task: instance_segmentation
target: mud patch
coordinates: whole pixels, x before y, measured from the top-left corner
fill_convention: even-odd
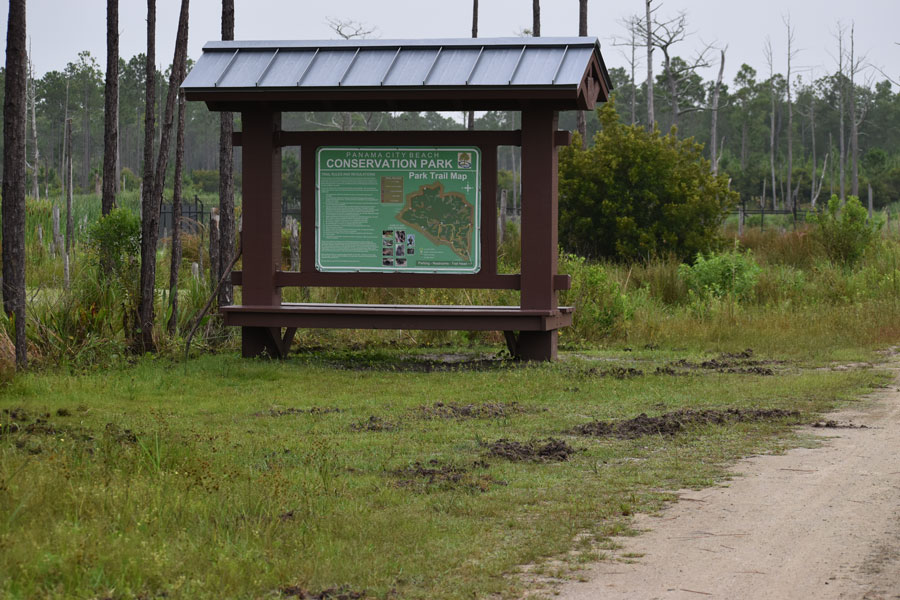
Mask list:
[[[370,431],[371,432],[377,432],[394,431],[399,429],[399,424],[395,422],[383,419],[373,415],[366,420],[351,424],[350,427],[351,431],[358,432]]]
[[[715,358],[697,362],[681,359],[669,363],[665,366],[656,368],[656,374],[673,376],[684,375],[696,372],[711,372],[727,374],[742,374],[764,376],[774,376],[775,372],[771,365],[783,364],[782,361],[768,360],[754,360],[752,348],[739,353],[724,353]]]
[[[122,429],[119,425],[110,422],[105,425],[104,431],[106,436],[111,440],[117,443],[125,445],[132,445],[137,443],[138,439],[136,434],[131,429]]]
[[[724,425],[742,422],[752,422],[788,419],[798,419],[800,415],[799,411],[779,409],[756,409],[752,410],[738,409],[708,409],[704,410],[682,410],[651,417],[643,413],[634,418],[625,420],[597,421],[576,426],[569,432],[580,435],[599,437],[614,437],[622,439],[633,439],[650,435],[674,435],[683,431],[689,427],[700,425]]]
[[[474,492],[485,492],[495,485],[507,485],[506,481],[495,480],[490,474],[473,472],[489,468],[489,464],[483,461],[475,461],[469,466],[463,466],[432,459],[426,463],[416,462],[407,467],[393,471],[392,474],[399,478],[396,483],[397,487],[419,492],[441,491],[461,489]]]
[[[316,592],[310,591],[300,586],[285,586],[279,590],[282,597],[296,598],[302,600],[358,600],[366,597],[364,592],[355,591],[345,586],[335,588],[331,588]]]
[[[533,440],[526,442],[504,439],[500,439],[487,445],[489,456],[501,458],[516,462],[530,461],[539,462],[554,462],[565,461],[577,451],[564,441],[553,438],[548,438],[544,440]]]
[[[479,404],[470,404],[466,405],[440,402],[436,402],[432,405],[423,405],[413,410],[418,418],[427,420],[438,419],[455,419],[459,420],[478,419],[496,419],[524,413],[530,411],[516,402],[498,402]]]
[[[2,409],[2,420],[5,422],[15,422],[22,423],[30,421],[32,418],[29,412],[23,408],[17,407],[16,408],[6,409]],[[49,413],[45,413],[42,417],[46,418],[50,417]]]
[[[815,428],[842,429],[869,429],[868,426],[861,424],[854,424],[851,422],[841,422],[833,420],[822,421],[814,422],[811,426]]]
[[[339,413],[344,410],[336,407],[311,407],[309,408],[301,408],[271,409],[267,411],[252,413],[256,417],[279,417],[293,415],[319,415]]]
[[[642,370],[630,367],[615,367],[608,369],[591,368],[587,373],[589,375],[599,377],[609,377],[621,380],[642,376],[645,374]]]

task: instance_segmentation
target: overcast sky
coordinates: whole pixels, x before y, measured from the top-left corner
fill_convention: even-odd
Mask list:
[[[799,51],[793,63],[795,72],[804,71],[819,76],[835,67],[837,23],[855,24],[857,53],[866,55],[868,62],[890,74],[894,80],[900,79],[900,0],[658,0],[660,17],[673,16],[685,10],[693,36],[675,51],[678,55],[691,56],[702,42],[727,46],[726,81],[730,80],[742,63],[749,63],[763,76],[767,71],[763,48],[766,36],[772,38],[776,71],[785,72],[786,29],[782,19],[789,15],[796,29],[795,46]],[[471,36],[471,0],[236,0],[236,39],[335,39],[326,19],[356,20],[376,29],[374,36],[386,39]],[[88,50],[105,69],[105,0],[28,0],[28,29],[37,73],[62,69],[83,50]],[[609,68],[627,65],[622,48],[614,46],[614,38],[627,35],[621,21],[643,10],[643,0],[589,0],[589,34],[601,39],[602,51]],[[508,37],[531,27],[531,0],[480,0],[480,37]],[[221,0],[191,0],[189,57],[197,59],[205,42],[220,37]],[[126,59],[146,49],[146,3],[141,0],[120,0],[120,54]],[[542,5],[542,36],[567,36],[577,34],[577,0],[543,0]],[[157,57],[160,64],[172,62],[179,0],[158,0],[157,33]],[[9,3],[0,4],[0,18],[6,23]],[[714,79],[716,67],[703,73],[705,78]],[[873,69],[875,80],[885,79]]]

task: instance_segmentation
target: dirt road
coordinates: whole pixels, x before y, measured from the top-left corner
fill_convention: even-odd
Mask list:
[[[863,599],[867,600],[900,599],[900,377],[886,389],[878,391],[850,410],[828,416],[840,424],[854,427],[809,429],[827,440],[821,448],[793,450],[781,456],[759,456],[740,462],[733,470],[740,475],[722,487],[681,493],[681,500],[655,516],[639,516],[635,527],[647,531],[638,537],[621,539],[624,548],[616,552],[617,559],[596,564],[581,574],[589,581],[566,583],[555,597],[564,600],[626,599],[630,600],[723,598],[728,599]],[[625,560],[623,556],[643,555]]]

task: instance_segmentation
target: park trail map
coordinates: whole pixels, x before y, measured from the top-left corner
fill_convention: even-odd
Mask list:
[[[420,147],[380,148],[370,147],[323,147],[317,152],[316,239],[316,269],[322,272],[362,272],[477,273],[480,269],[480,152],[477,148]]]
[[[406,196],[406,206],[397,216],[398,221],[421,233],[435,245],[448,245],[463,261],[468,261],[472,254],[471,243],[475,218],[473,205],[467,201],[464,195],[454,192],[445,192],[443,183],[438,182],[420,186],[419,190]]]

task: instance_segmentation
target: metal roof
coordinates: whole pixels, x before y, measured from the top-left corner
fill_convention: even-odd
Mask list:
[[[462,104],[520,102],[531,99],[552,100],[565,105],[586,104],[589,109],[597,100],[606,100],[611,85],[596,38],[474,38],[435,40],[243,41],[208,42],[204,47],[203,54],[182,84],[190,100],[206,100],[214,109],[217,102],[262,101],[258,93],[278,93],[266,98],[309,108],[328,100],[341,103],[408,104],[417,100],[426,102],[429,108],[442,104],[455,108]],[[410,98],[409,92],[425,92]],[[360,90],[370,93],[359,97]]]

